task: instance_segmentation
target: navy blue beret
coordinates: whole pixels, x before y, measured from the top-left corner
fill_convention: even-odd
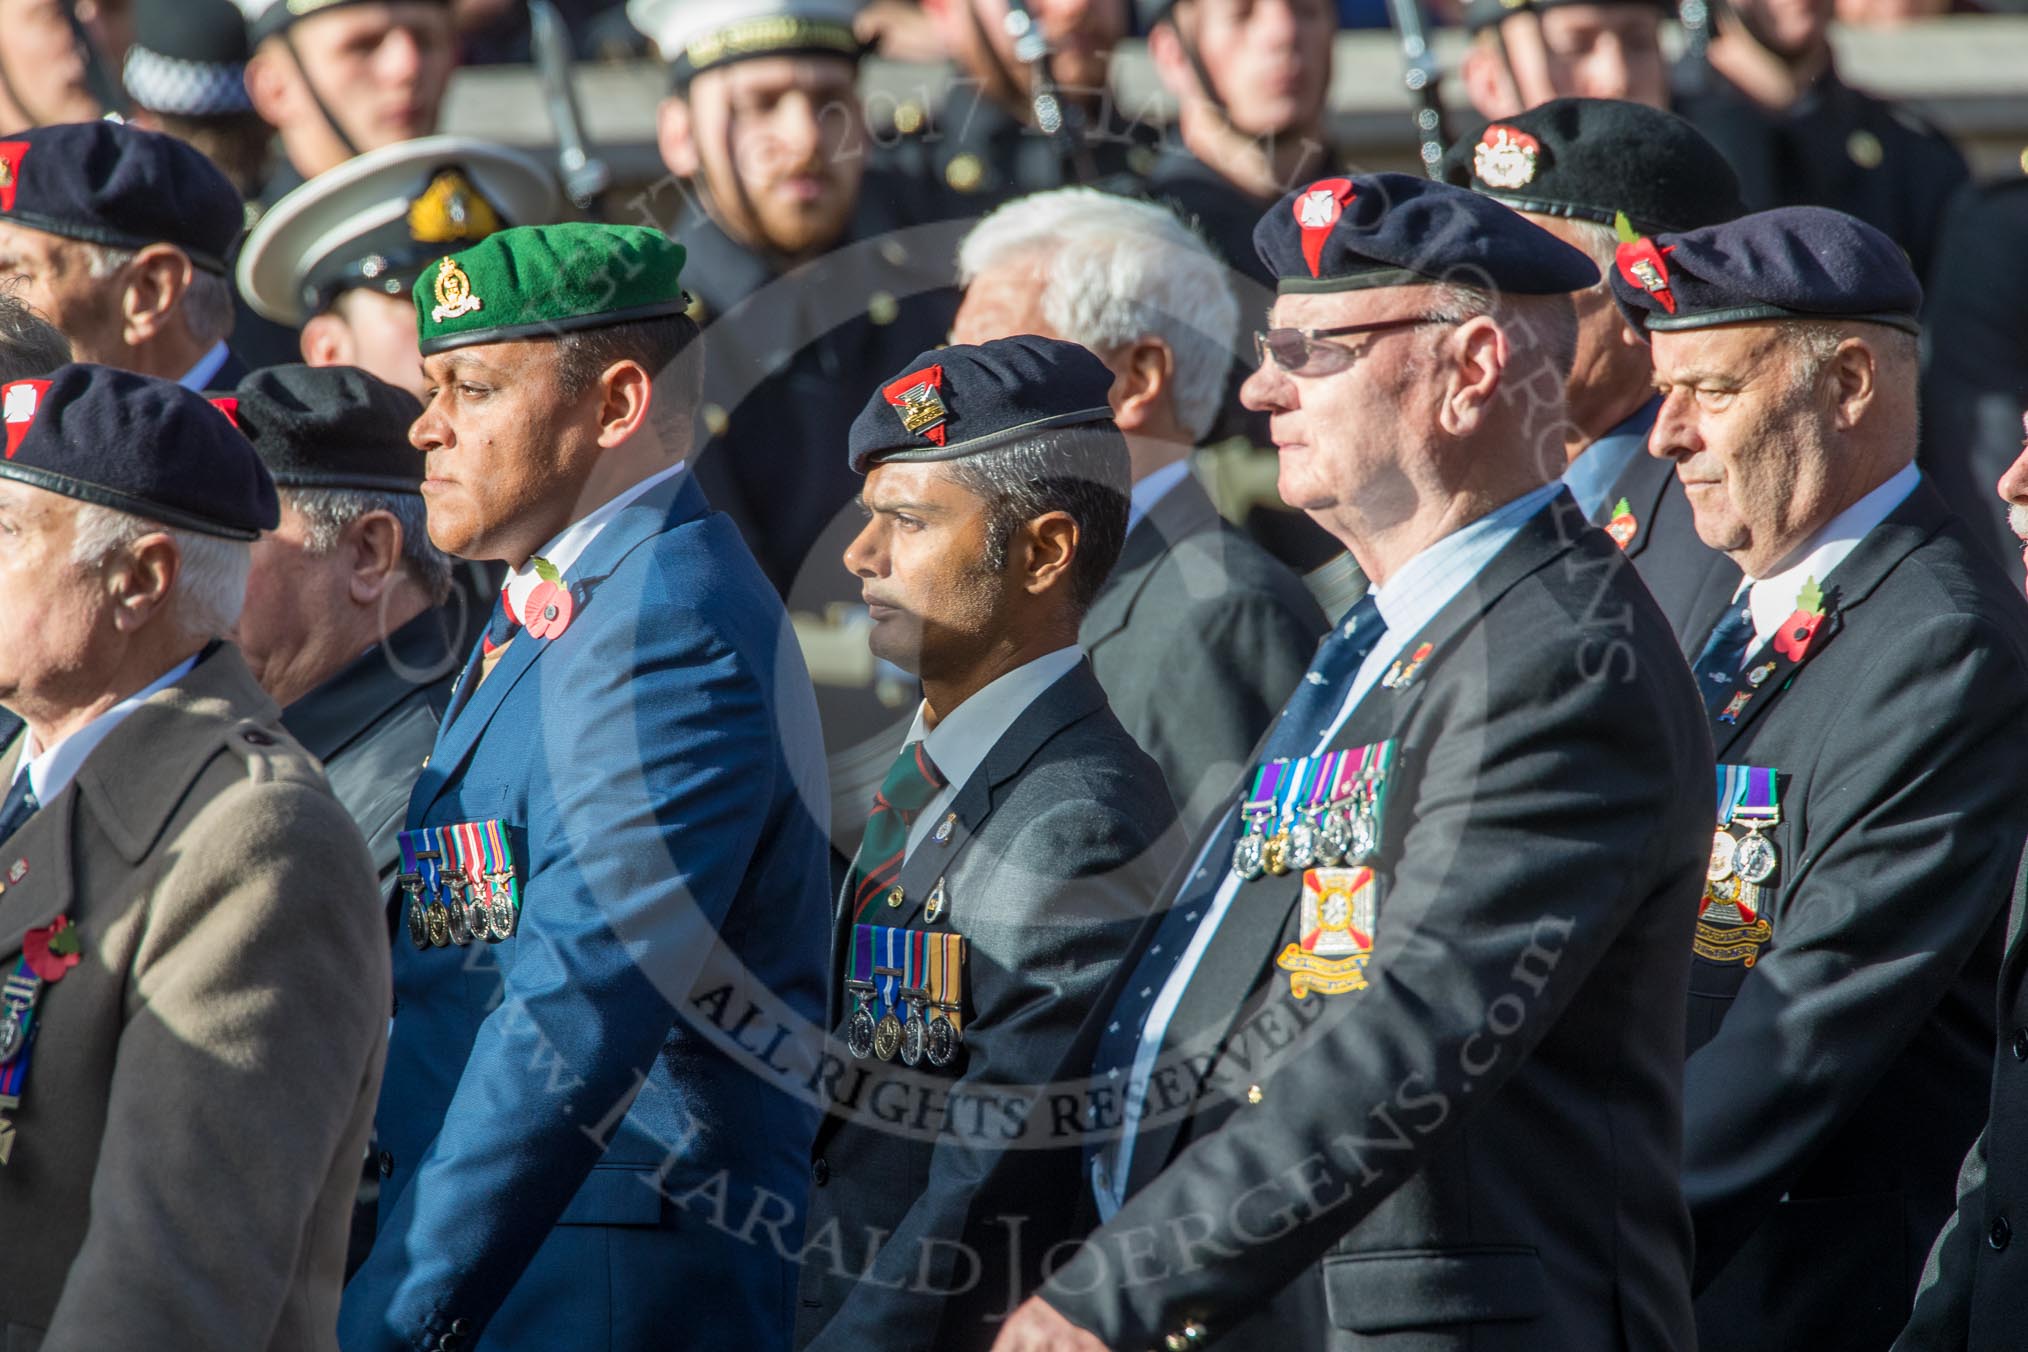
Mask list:
[[[0,476],[171,527],[208,535],[246,541],[279,524],[278,500],[272,478],[230,416],[203,396],[169,381],[94,364],[76,363],[59,368],[46,380],[19,380],[0,388],[0,410],[7,436]]]
[[[236,423],[281,489],[328,489],[418,494],[423,477],[424,460],[408,441],[408,432],[423,410],[414,395],[350,366],[314,367],[292,364],[255,370],[234,389]]]
[[[208,157],[177,138],[107,121],[43,126],[0,141],[0,221],[99,245],[132,251],[158,242],[176,245],[199,268],[223,275],[227,256],[244,224],[244,207],[238,191]]]
[[[1488,125],[1454,143],[1442,161],[1440,175],[1446,182],[1478,191],[1520,211],[1612,225],[1623,212],[1635,229],[1646,232],[1691,230],[1744,215],[1737,176],[1721,151],[1684,118],[1628,100],[1559,98]]]
[[[851,425],[848,460],[854,472],[865,473],[871,462],[950,460],[999,447],[1046,429],[1093,424],[1113,427],[1108,394],[1114,375],[1093,353],[1073,342],[1022,334],[977,345],[953,345],[923,353],[877,391]]]
[[[1685,233],[1661,235],[1621,244],[1611,282],[1615,301],[1636,331],[1673,331],[1764,320],[1829,319],[1882,323],[1916,334],[1922,297],[1921,285],[1902,250],[1882,232],[1849,215],[1821,206],[1778,208]]]
[[[1258,222],[1252,235],[1259,258],[1276,277],[1280,294],[1317,293],[1430,283],[1449,283],[1521,295],[1567,294],[1596,284],[1599,271],[1589,258],[1504,206],[1468,189],[1407,174],[1384,173],[1319,180],[1285,195]]]

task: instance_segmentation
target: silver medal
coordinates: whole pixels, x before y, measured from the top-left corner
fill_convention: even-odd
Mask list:
[[[1743,881],[1754,884],[1764,883],[1775,874],[1779,861],[1778,853],[1772,842],[1755,830],[1750,830],[1748,835],[1738,841],[1734,857],[1734,866]]]

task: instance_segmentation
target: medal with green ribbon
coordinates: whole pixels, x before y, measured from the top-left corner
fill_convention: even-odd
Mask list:
[[[59,982],[81,959],[81,944],[67,916],[59,915],[47,926],[26,932],[22,953],[13,970],[0,986],[0,1166],[10,1161],[16,1129],[10,1116],[22,1100],[39,1029],[37,1018],[40,1000],[46,988]]]
[[[915,1067],[924,1057],[927,1031],[925,1004],[928,998],[928,941],[931,936],[925,931],[903,930],[904,958],[900,995],[905,1003],[906,1012],[901,1031],[900,1058],[906,1066]]]
[[[845,986],[853,1001],[853,1008],[846,1025],[846,1046],[855,1059],[866,1059],[873,1051],[876,1022],[869,1005],[875,993],[873,974],[873,927],[865,924],[854,925],[850,956],[850,973]]]
[[[512,936],[517,926],[520,900],[510,838],[498,819],[489,819],[484,823],[482,835],[484,878],[488,888],[489,936],[495,943]]]
[[[1266,862],[1267,832],[1275,813],[1277,790],[1288,764],[1286,760],[1273,760],[1257,766],[1253,784],[1240,811],[1247,830],[1234,847],[1232,873],[1244,881],[1251,881],[1264,875]]]

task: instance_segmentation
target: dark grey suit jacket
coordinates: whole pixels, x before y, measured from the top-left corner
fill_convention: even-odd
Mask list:
[[[1162,1050],[1197,1092],[1180,1110],[1141,1119],[1125,1204],[1042,1289],[1048,1302],[1113,1348],[1158,1347],[1194,1320],[1216,1348],[1342,1352],[1646,1352],[1691,1346],[1689,1224],[1678,1186],[1683,1012],[1691,925],[1709,846],[1708,807],[1683,788],[1712,774],[1701,704],[1661,614],[1620,553],[1564,493],[1553,499],[1403,651],[1431,646],[1414,679],[1366,695],[1333,745],[1396,744],[1396,762],[1375,869],[1381,886],[1368,989],[1297,997],[1275,958],[1298,940],[1300,874],[1243,884],[1185,989]],[[1208,867],[1223,870],[1230,856],[1220,839]]]
[[[1893,1346],[1895,1352],[1965,1352],[2014,1346],[2028,1327],[2028,1233],[2016,1236],[2016,1227],[2028,1218],[2028,946],[2022,943],[2024,920],[2028,920],[2028,856],[2024,858],[2015,886],[2006,952],[2000,971],[1999,1040],[1993,1066],[1989,1117],[1985,1129],[1966,1156],[1959,1176],[1956,1208],[1931,1247],[1908,1325]]]
[[[1771,644],[1750,656],[1735,691],[1752,693],[1733,723],[1711,723],[1718,762],[1776,769],[1781,811],[1768,940],[1752,966],[1699,955],[1692,964],[1684,1187],[1696,1226],[1699,1338],[1707,1348],[1884,1350],[1902,1327],[1929,1244],[1951,1210],[1956,1169],[1987,1115],[1994,995],[2003,913],[2028,820],[2019,770],[2028,760],[2028,608],[1925,481],[1820,582],[1829,609],[1798,663]],[[1749,675],[1772,661],[1774,669],[1755,687]]]
[[[323,765],[334,794],[365,835],[384,890],[399,870],[398,833],[402,827],[411,790],[430,753],[461,662],[452,630],[456,618],[447,610],[433,609],[415,618],[283,711],[282,723]]]
[[[1121,559],[1081,625],[1080,640],[1119,720],[1162,769],[1186,832],[1193,833],[1206,815],[1221,804],[1255,744],[1308,667],[1328,621],[1298,577],[1220,515],[1196,479],[1188,475],[1156,503],[1128,537]]]
[[[1603,514],[1608,516],[1618,500],[1625,498],[1635,519],[1635,532],[1623,547],[1678,636],[1679,643],[1687,643],[1685,629],[1699,616],[1728,602],[1742,573],[1725,555],[1706,546],[1695,532],[1694,514],[1671,460],[1642,452],[1631,461],[1612,488]]]
[[[1094,1003],[1151,909],[1162,871],[1179,843],[1168,834],[1174,815],[1158,769],[1121,728],[1088,666],[1081,663],[1024,710],[953,799],[949,839],[923,841],[898,878],[908,900],[897,909],[875,901],[868,923],[965,934],[969,945],[963,1053],[950,1069],[853,1059],[834,1037],[819,1078],[833,1103],[813,1146],[813,1180],[800,1286],[796,1346],[832,1352],[954,1352],[991,1346],[997,1320],[1040,1282],[1044,1253],[1078,1232],[1081,1138],[1061,1121],[1057,1103],[1086,1074],[1096,1034]],[[924,899],[941,879],[948,905],[934,922],[924,917]],[[850,917],[840,912],[834,973],[846,962]],[[834,981],[831,1026],[838,1029],[845,1003]]]

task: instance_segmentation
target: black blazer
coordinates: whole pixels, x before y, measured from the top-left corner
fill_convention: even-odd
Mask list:
[[[1772,834],[1782,861],[1761,914],[1773,931],[1747,967],[1743,950],[1710,957],[1703,927],[1692,974],[1684,1182],[1696,1229],[1699,1333],[1708,1348],[1884,1350],[1902,1325],[1930,1241],[1950,1211],[1956,1168],[1986,1117],[1995,979],[2005,901],[2028,822],[2019,769],[2028,761],[2028,613],[1965,529],[1925,481],[1822,580],[1827,613],[1798,663],[1771,645],[1751,655],[1734,689],[1749,694],[1735,721],[1710,724],[1718,762],[1776,769],[1782,821]]]
[[[1725,555],[1706,546],[1695,532],[1694,515],[1672,460],[1644,452],[1634,457],[1615,483],[1602,514],[1609,518],[1613,506],[1624,497],[1634,518],[1635,530],[1623,548],[1677,634],[1679,644],[1687,646],[1691,637],[1684,632],[1694,618],[1723,606],[1736,589],[1742,573]],[[1705,632],[1694,635],[1700,645]]]
[[[2028,1324],[2028,1274],[2022,1271],[2028,1233],[2017,1239],[2016,1227],[2028,1217],[2028,946],[2022,943],[2024,919],[2028,919],[2028,856],[2015,882],[2006,952],[2000,971],[1998,1050],[1994,1056],[1989,1115],[1985,1129],[1965,1158],[1958,1180],[1956,1209],[1931,1248],[1909,1323],[1893,1346],[1895,1352],[1965,1352],[2012,1347]]]
[[[1327,621],[1301,579],[1221,516],[1196,479],[1186,474],[1132,530],[1116,568],[1088,612],[1078,635],[1116,716],[1162,770],[1187,832],[1223,802],[1254,746],[1308,667]]]
[[[1114,1348],[1159,1347],[1194,1321],[1216,1347],[1334,1352],[1558,1352],[1691,1347],[1689,1226],[1678,1186],[1682,1017],[1691,923],[1710,842],[1704,804],[1681,789],[1711,775],[1701,704],[1664,620],[1616,546],[1561,493],[1403,650],[1429,648],[1412,679],[1371,690],[1333,743],[1342,748],[1393,740],[1397,757],[1375,868],[1381,887],[1367,989],[1298,997],[1276,960],[1297,935],[1301,875],[1267,876],[1241,887],[1184,992],[1162,1050],[1196,1093],[1181,1110],[1142,1118],[1124,1206],[1042,1290],[1049,1303]],[[1207,867],[1225,869],[1230,853],[1219,840]]]
[[[902,907],[875,904],[869,923],[965,935],[969,945],[963,1053],[949,1069],[852,1058],[842,1043],[843,997],[834,980],[830,1042],[819,1078],[832,1107],[816,1134],[795,1346],[834,1352],[985,1352],[1006,1312],[1041,1281],[1044,1253],[1078,1234],[1081,1137],[1059,1128],[1053,1087],[1082,1077],[1092,1058],[1096,998],[1149,912],[1164,863],[1180,842],[1165,838],[1174,816],[1158,770],[1113,717],[1090,667],[1082,663],[1031,703],[954,797],[949,837],[925,839],[901,869]],[[850,915],[840,908],[833,945],[835,975],[849,959]],[[939,883],[946,902],[933,920],[924,904]]]

